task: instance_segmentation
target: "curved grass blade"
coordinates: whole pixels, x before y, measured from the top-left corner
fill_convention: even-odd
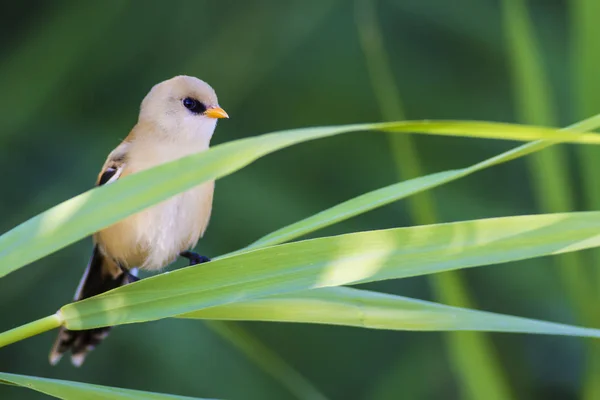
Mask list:
[[[361,195],[266,235],[251,244],[245,248],[231,254],[236,254],[252,249],[283,243],[358,215],[412,195],[464,177],[481,170],[513,160],[537,152],[555,144],[551,142],[542,140],[525,144],[473,165],[465,168],[436,173],[398,183]],[[561,131],[573,132],[589,131],[600,127],[600,114],[565,128]]]
[[[197,398],[156,393],[89,384],[77,382],[51,379],[5,373],[0,373],[0,383],[19,386],[49,395],[58,398],[66,400],[103,400],[107,399],[116,400],[202,400]]]
[[[513,90],[517,106],[516,110],[520,122],[535,124],[556,124],[558,112],[547,72],[544,67],[541,49],[535,33],[535,26],[525,0],[502,0],[504,29],[507,34],[507,43],[510,48],[509,57],[513,78]],[[553,148],[535,155],[528,160],[534,196],[539,208],[542,212],[560,212],[575,209],[575,196],[571,188],[573,182],[570,178],[568,153],[565,148]],[[582,254],[574,253],[557,257],[554,261],[559,268],[560,280],[579,323],[590,326],[597,325],[596,299],[593,283],[594,272]],[[600,373],[600,342],[585,343],[588,347],[584,353],[587,377],[582,393],[597,393],[590,396],[582,395],[581,398],[600,398],[600,383],[597,378]],[[582,176],[584,182],[583,189],[585,194],[598,192],[596,186],[595,171],[593,180],[589,181],[584,168]],[[598,84],[595,79],[586,81],[585,90],[592,88]],[[598,202],[586,205],[594,210],[597,206]],[[598,111],[595,103],[592,113]],[[586,2],[574,1],[579,4]]]
[[[457,307],[399,296],[345,287],[332,287],[269,297],[208,308],[177,316],[178,318],[220,320],[285,322],[339,325],[376,329],[423,331],[472,331],[507,332],[564,335],[600,338],[600,330],[585,328]]]
[[[507,44],[510,48],[509,54],[515,96],[519,118],[523,123],[540,124],[555,124],[557,113],[552,100],[552,90],[542,63],[542,59],[527,5],[523,0],[503,0],[503,20],[507,37]],[[536,203],[542,212],[563,212],[575,209],[575,201],[570,186],[567,153],[562,148],[553,148],[539,153],[528,159]],[[578,317],[586,324],[591,324],[595,318],[593,307],[593,292],[589,281],[586,277],[590,272],[585,267],[583,258],[578,254],[559,256],[556,260],[561,276],[561,280]]]
[[[470,394],[464,398],[481,398],[485,397],[489,400],[504,400],[513,398],[508,381],[488,337],[480,332],[454,332],[444,336],[448,361],[460,393]],[[401,104],[400,95],[392,71],[393,70],[384,45],[384,37],[378,13],[380,2],[373,0],[357,0],[355,11],[357,28],[361,39],[362,49],[367,63],[372,86],[377,98],[382,116],[388,120],[405,119]],[[429,283],[437,300],[450,305],[468,308],[473,308],[473,302],[467,286],[460,274],[456,272],[451,272],[429,276]],[[404,180],[422,176],[421,157],[411,135],[389,135],[393,159],[398,168],[399,176]],[[413,225],[433,224],[439,221],[436,203],[433,193],[423,192],[409,198],[406,202]]]
[[[563,253],[600,246],[600,212],[587,212],[498,218],[357,233],[316,239],[265,248],[152,277],[61,308],[60,312],[68,329],[81,329],[146,321],[169,317],[210,307],[268,296],[317,288],[423,275],[477,266],[503,263],[530,258]]]
[[[219,90],[228,99],[226,107],[234,109],[245,102],[270,74],[271,70],[277,66],[299,46],[307,40],[318,27],[323,26],[338,4],[338,0],[323,0],[317,3],[297,3],[290,11],[297,15],[297,24],[287,24],[279,27],[278,34],[286,37],[285,45],[274,49],[271,43],[264,42],[262,32],[253,28],[264,22],[268,22],[274,5],[266,3],[255,9],[261,21],[257,21],[255,12],[252,19],[248,19],[245,13],[231,13],[225,24],[221,24],[210,39],[203,42],[209,46],[193,57],[183,70],[193,71],[206,66],[206,59],[218,59],[222,61],[229,56],[236,61],[227,64],[235,69],[226,71],[230,79],[222,79]],[[207,321],[206,325],[225,340],[229,342],[255,364],[284,387],[298,399],[309,399],[322,400],[326,397],[306,378],[277,353],[237,324],[215,321],[211,322]],[[245,37],[245,51],[232,53],[228,50],[233,46],[237,46],[239,39],[234,28],[244,31],[249,29],[254,32],[251,38]],[[265,50],[257,58],[257,53],[261,48]]]
[[[205,324],[213,331],[237,349],[269,375],[275,379],[293,395],[296,399],[328,400],[315,386],[274,351],[239,325],[231,322],[227,323],[218,321],[205,321]]]
[[[202,182],[227,175],[245,166],[264,155],[288,146],[306,141],[359,130],[371,130],[402,132],[417,132],[448,135],[526,140],[546,138],[550,141],[600,144],[600,134],[570,134],[550,128],[494,123],[447,121],[406,121],[385,123],[352,125],[321,128],[309,128],[284,131],[236,141],[217,146],[205,152],[186,157],[179,160],[128,176],[112,184],[93,189],[60,204],[18,226],[0,237],[0,277],[116,222],[132,214],[188,189]]]

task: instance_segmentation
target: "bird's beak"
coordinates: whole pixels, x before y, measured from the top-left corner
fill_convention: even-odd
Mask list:
[[[208,117],[217,119],[222,118],[229,118],[228,114],[221,107],[217,106],[211,106],[205,111],[204,115],[208,116]]]

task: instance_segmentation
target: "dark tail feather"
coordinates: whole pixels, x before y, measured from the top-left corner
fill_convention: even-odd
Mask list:
[[[86,270],[82,278],[74,298],[75,301],[82,300],[129,283],[137,279],[133,269],[131,273],[121,271],[113,262],[106,259],[95,246]],[[72,331],[63,327],[60,330],[58,336],[49,356],[50,363],[55,366],[60,360],[66,351],[71,351],[71,360],[73,365],[77,366],[81,366],[88,352],[94,349],[108,334],[112,327],[105,327],[86,330]]]

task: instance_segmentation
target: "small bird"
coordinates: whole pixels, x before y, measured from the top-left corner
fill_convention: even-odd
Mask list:
[[[120,221],[98,232],[93,235],[94,246],[92,255],[76,292],[74,301],[81,300],[138,280],[137,268],[152,271],[160,270],[180,256],[190,259],[190,265],[211,261],[191,251],[207,227],[211,213],[214,187],[214,182],[210,180]],[[228,118],[228,114],[219,106],[215,92],[207,83],[194,77],[186,76],[177,76],[154,86],[141,103],[138,121],[127,137],[110,153],[97,178],[96,186],[108,184],[128,175],[199,152],[207,150],[219,118]],[[59,362],[65,352],[70,351],[73,365],[80,366],[88,353],[108,335],[110,326],[88,330],[72,331],[62,327],[49,356],[50,363],[54,365]]]

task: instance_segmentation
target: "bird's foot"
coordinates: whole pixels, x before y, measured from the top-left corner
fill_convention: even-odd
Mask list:
[[[180,253],[180,256],[186,258],[190,261],[189,266],[200,264],[211,261],[211,259],[205,256],[203,256],[191,251],[185,251]]]

